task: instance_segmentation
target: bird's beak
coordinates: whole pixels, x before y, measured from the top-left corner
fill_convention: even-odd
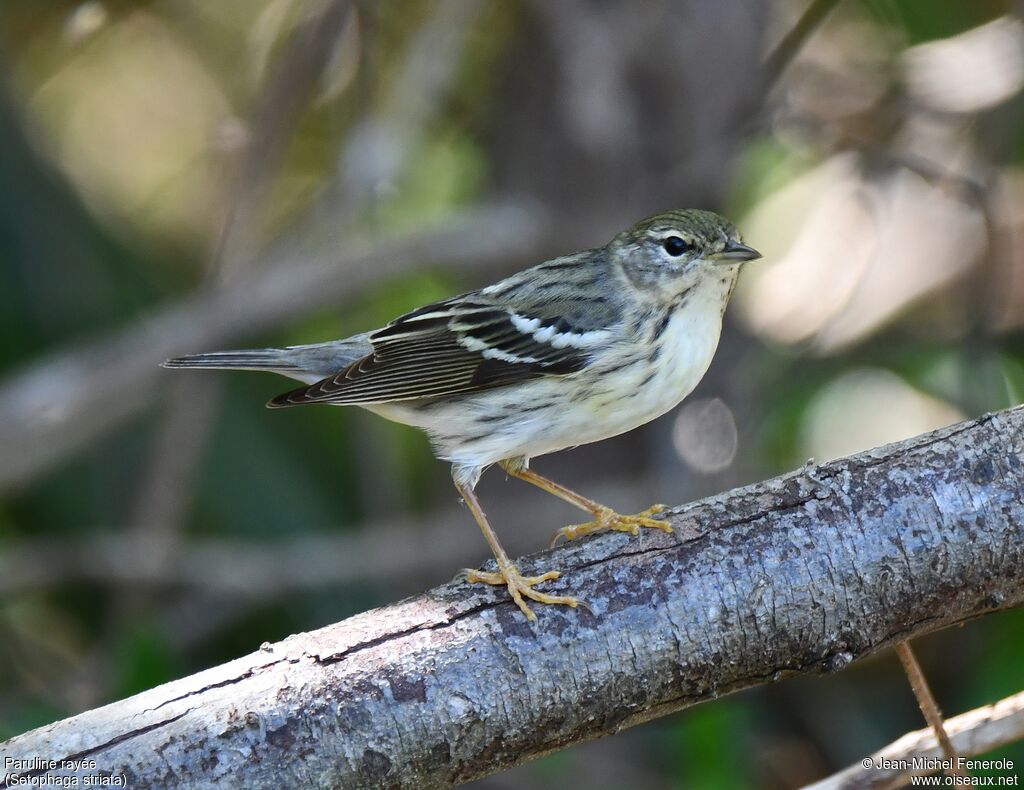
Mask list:
[[[729,241],[721,252],[712,253],[708,257],[716,262],[729,263],[744,262],[758,259],[762,257],[757,250],[742,243]]]

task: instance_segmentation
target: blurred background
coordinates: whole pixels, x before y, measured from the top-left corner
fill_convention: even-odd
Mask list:
[[[310,408],[267,413],[263,401],[292,385],[269,374],[168,372],[157,363],[179,352],[323,341],[374,327],[421,303],[479,286],[547,257],[603,243],[640,217],[673,206],[701,206],[726,212],[765,259],[745,268],[713,368],[678,410],[627,436],[539,460],[535,468],[629,513],[654,501],[682,502],[1024,401],[1024,7],[996,0],[650,0],[642,4],[608,0],[180,0],[3,1],[0,24],[0,739],[247,653],[260,645],[438,585],[489,554],[422,435],[355,409]],[[835,676],[796,679],[733,696],[477,783],[474,787],[791,788],[842,768],[924,722],[891,652]],[[1024,612],[1001,613],[921,640],[917,648],[943,708],[951,715],[1024,689]],[[508,549],[517,554],[536,550],[577,512],[493,471],[478,489]],[[999,752],[1024,765],[1021,745]]]

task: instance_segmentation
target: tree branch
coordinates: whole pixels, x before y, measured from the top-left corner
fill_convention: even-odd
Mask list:
[[[995,703],[978,708],[945,721],[944,726],[951,739],[953,747],[961,757],[980,755],[1005,745],[1024,739],[1024,691]],[[860,762],[842,771],[805,788],[805,790],[888,790],[906,785],[912,775],[934,774],[934,770],[904,770],[900,768],[864,768]],[[873,766],[910,764],[914,758],[942,759],[943,753],[931,728],[925,728],[905,735],[869,757]]]
[[[249,788],[382,786],[432,788],[467,781],[568,745],[592,739],[736,690],[800,673],[835,671],[898,641],[1024,601],[1024,410],[1021,406],[888,447],[791,474],[671,510],[675,534],[603,535],[522,560],[526,574],[557,567],[565,573],[551,589],[580,595],[594,611],[541,607],[537,625],[527,623],[503,591],[458,582],[311,633],[296,635],[241,659],[12,739],[0,747],[0,765],[18,771],[3,758],[52,760],[89,758],[97,767],[65,767],[63,773],[124,775],[131,788],[209,786],[222,781]]]

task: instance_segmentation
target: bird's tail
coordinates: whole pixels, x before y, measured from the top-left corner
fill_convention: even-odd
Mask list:
[[[345,340],[318,344],[279,348],[233,350],[193,354],[169,359],[162,363],[163,368],[194,368],[267,371],[276,373],[308,383],[314,383],[336,373],[372,350],[364,334]]]
[[[266,348],[266,349],[232,350],[187,355],[169,359],[162,363],[163,368],[196,368],[246,370],[258,370],[278,372],[297,371],[296,361],[290,354],[289,349]]]

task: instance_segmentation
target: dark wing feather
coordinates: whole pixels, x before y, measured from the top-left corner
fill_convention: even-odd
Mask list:
[[[515,383],[547,375],[563,375],[580,370],[590,362],[590,349],[563,342],[551,342],[555,337],[588,331],[589,327],[577,327],[557,311],[558,304],[547,303],[540,309],[517,315],[490,302],[479,292],[429,305],[402,316],[369,336],[374,351],[321,382],[275,397],[268,405],[278,407],[315,403],[352,404],[379,403],[466,393]]]

